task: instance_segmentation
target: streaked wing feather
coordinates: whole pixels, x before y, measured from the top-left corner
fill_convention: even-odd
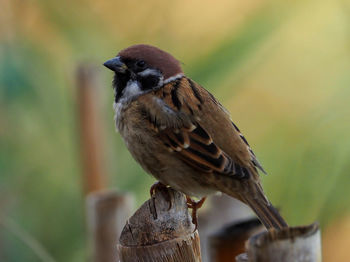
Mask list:
[[[185,77],[169,84],[161,89],[150,95],[139,98],[140,103],[148,106],[141,107],[145,117],[154,127],[164,145],[177,156],[191,166],[203,172],[213,172],[224,175],[231,175],[240,178],[245,178],[251,176],[256,167],[263,170],[249,146],[247,142],[236,126],[232,123],[235,133],[230,136],[239,136],[237,152],[240,152],[252,164],[248,165],[237,155],[232,157],[225,152],[215,142],[208,131],[197,120],[203,109],[208,106],[219,108],[219,114],[221,114],[229,119],[228,112],[211,94],[194,82]],[[210,118],[210,115],[205,116]]]
[[[250,175],[248,169],[239,165],[238,163],[234,163],[232,159],[215,144],[207,132],[197,123],[193,123],[195,129],[191,130],[185,129],[181,129],[174,132],[174,130],[170,128],[165,129],[159,132],[164,143],[170,149],[176,152],[177,155],[188,164],[197,169],[203,172],[213,172],[228,175],[233,175],[239,178],[247,177]]]

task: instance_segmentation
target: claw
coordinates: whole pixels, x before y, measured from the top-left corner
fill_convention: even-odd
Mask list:
[[[195,231],[196,231],[198,227],[197,212],[198,209],[201,208],[206,199],[206,197],[201,198],[199,201],[196,201],[192,200],[189,196],[186,196],[187,206],[192,209],[192,222],[195,226],[194,232]]]

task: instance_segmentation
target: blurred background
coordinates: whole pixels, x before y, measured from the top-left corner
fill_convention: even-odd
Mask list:
[[[84,183],[82,175],[81,144],[76,73],[78,65],[87,64],[96,68],[98,95],[94,97],[97,105],[97,119],[101,129],[99,144],[103,149],[101,162],[105,171],[108,187],[134,193],[137,207],[148,198],[149,187],[154,181],[133,160],[114,128],[112,104],[113,96],[111,87],[112,73],[101,66],[103,62],[116,55],[119,50],[137,42],[155,45],[170,52],[182,62],[185,73],[212,92],[232,114],[232,118],[245,135],[268,174],[262,177],[265,191],[273,203],[278,206],[290,225],[308,224],[317,220],[322,224],[324,261],[348,261],[346,250],[350,243],[350,138],[350,0],[305,0],[301,1],[265,0],[191,0],[166,1],[160,0],[141,1],[45,0],[0,0],[0,254],[0,261],[88,261],[84,205]]]

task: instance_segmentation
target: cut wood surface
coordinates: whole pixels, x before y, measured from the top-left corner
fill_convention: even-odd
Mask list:
[[[171,189],[164,189],[155,193],[154,197],[144,203],[127,222],[120,237],[120,243],[118,246],[118,251],[121,262],[135,262],[139,261],[146,262],[201,262],[199,238],[197,230],[194,233],[194,226],[191,221],[184,195]]]
[[[87,215],[87,222],[89,233],[91,252],[92,250],[92,261],[99,262],[118,262],[117,247],[118,239],[121,233],[126,220],[130,216],[133,205],[133,197],[129,194],[124,194],[113,191],[101,191],[88,194],[86,201]]]
[[[236,257],[236,262],[249,262],[248,257],[246,253],[243,253],[239,255]]]
[[[260,262],[273,262],[277,261],[290,262],[318,262],[322,261],[321,250],[321,240],[319,227],[317,223],[311,224],[313,225],[286,228],[280,231],[271,230],[257,234],[250,238],[247,244],[247,261],[243,254],[237,257],[237,261]]]

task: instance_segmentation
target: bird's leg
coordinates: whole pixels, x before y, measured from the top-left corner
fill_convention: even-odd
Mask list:
[[[169,206],[168,210],[170,210],[172,206],[171,197],[170,193],[167,186],[162,183],[158,181],[152,185],[150,189],[150,195],[154,202],[154,200],[153,196],[154,196],[156,190],[165,192],[165,194],[164,196],[166,200],[169,204]]]
[[[192,222],[195,226],[194,232],[195,230],[196,232],[198,225],[197,214],[197,210],[202,207],[202,206],[206,199],[206,197],[201,198],[199,201],[195,201],[188,196],[186,196],[187,206],[192,209]]]

